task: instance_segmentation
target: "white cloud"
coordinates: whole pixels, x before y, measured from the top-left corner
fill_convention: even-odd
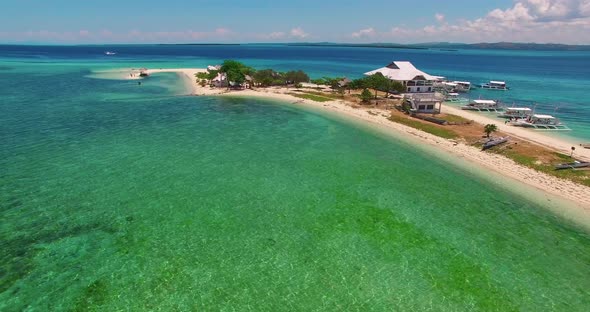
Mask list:
[[[303,39],[309,36],[309,34],[304,31],[301,27],[295,27],[297,28],[293,28],[290,32],[290,36],[299,39]]]
[[[269,39],[282,39],[286,37],[286,34],[283,32],[273,32],[268,35]]]
[[[374,28],[371,27],[371,28],[362,29],[356,32],[354,32],[350,35],[354,38],[360,38],[367,37],[371,38],[376,36],[377,34]]]
[[[504,9],[494,9],[483,17],[470,20],[462,20],[452,23],[446,21],[445,16],[438,13],[434,16],[439,24],[418,28],[394,27],[388,32],[378,34],[378,38],[393,41],[417,42],[434,41],[492,42],[501,41],[536,42],[541,43],[549,42],[579,44],[590,44],[590,0],[517,0],[512,7]]]

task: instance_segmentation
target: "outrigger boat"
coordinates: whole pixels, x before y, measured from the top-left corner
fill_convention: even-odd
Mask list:
[[[470,91],[471,87],[471,83],[466,81],[455,81],[451,82],[454,83],[456,85],[455,90],[458,92],[466,92]]]
[[[487,83],[483,83],[479,85],[480,88],[494,90],[507,90],[509,89],[504,81],[494,81],[492,80]]]
[[[533,128],[539,130],[572,130],[563,124],[556,118],[550,115],[533,114],[526,118],[513,121],[509,122],[510,125],[528,128]]]
[[[510,108],[505,108],[504,112],[498,114],[498,117],[503,118],[516,119],[520,119],[525,118],[531,115],[533,111],[529,108],[521,107],[508,107]]]
[[[495,112],[503,110],[503,108],[499,107],[497,102],[493,100],[484,100],[479,99],[471,101],[468,105],[463,106],[460,108],[464,110],[478,111]]]
[[[469,101],[467,98],[463,98],[459,97],[459,93],[448,93],[445,98],[445,102],[460,103],[468,102]]]
[[[582,168],[586,167],[590,167],[590,162],[585,162],[575,161],[571,163],[565,163],[559,164],[555,166],[555,170],[568,169]]]

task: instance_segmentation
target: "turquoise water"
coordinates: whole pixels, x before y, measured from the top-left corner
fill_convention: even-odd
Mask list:
[[[540,205],[398,140],[334,118],[276,102],[253,99],[178,96],[183,84],[172,73],[152,77],[139,86],[134,82],[88,78],[95,65],[49,64],[12,63],[0,72],[0,215],[0,311],[143,310],[242,310],[265,311],[308,310],[422,310],[445,311],[470,310],[493,311],[522,310],[586,311],[590,305],[590,235],[585,231],[553,215]]]
[[[336,76],[361,77],[363,73],[385,65],[394,60],[405,60],[413,62],[417,67],[431,74],[445,76],[453,80],[466,80],[476,84],[493,80],[505,80],[512,89],[506,92],[483,90],[474,90],[468,95],[472,98],[497,99],[510,106],[514,105],[535,108],[536,112],[555,115],[574,131],[558,133],[575,142],[590,142],[590,98],[587,93],[590,88],[590,51],[514,51],[492,50],[460,50],[456,51],[354,48],[307,47],[278,45],[194,46],[156,45],[77,46],[71,47],[49,46],[0,46],[0,63],[5,64],[4,68],[10,68],[14,61],[21,68],[25,63],[32,72],[39,65],[52,66],[57,70],[79,68],[106,69],[131,67],[138,68],[203,67],[221,62],[225,59],[238,59],[256,68],[273,68],[277,70],[303,69],[313,77]],[[117,56],[106,56],[103,51],[117,51]]]

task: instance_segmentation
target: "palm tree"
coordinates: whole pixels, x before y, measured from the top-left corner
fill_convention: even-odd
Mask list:
[[[491,133],[496,132],[497,130],[497,126],[494,124],[487,124],[486,126],[485,124],[484,131],[485,133],[487,138],[489,138]]]

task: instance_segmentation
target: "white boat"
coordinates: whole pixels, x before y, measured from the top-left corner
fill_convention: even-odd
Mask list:
[[[480,88],[494,90],[507,90],[509,89],[504,81],[494,81],[492,80],[487,83],[483,83],[479,85]]]
[[[455,90],[458,92],[466,92],[470,91],[471,87],[471,83],[466,81],[453,81],[453,82],[456,86]]]
[[[498,114],[498,117],[503,118],[516,119],[520,119],[525,118],[531,115],[533,111],[529,108],[521,107],[508,107],[510,108],[505,108],[504,112]]]
[[[533,114],[524,119],[520,119],[513,121],[509,123],[510,125],[528,128],[532,128],[540,130],[572,130],[563,124],[556,118],[550,115]]]
[[[107,51],[106,50],[105,55],[115,55],[118,53],[110,51]]]
[[[485,100],[477,99],[470,102],[470,103],[466,105],[461,107],[461,109],[465,110],[478,111],[495,112],[503,110],[503,108],[499,107],[497,101],[491,100]]]
[[[455,93],[451,92],[452,93],[447,93],[445,97],[445,102],[460,103],[468,102],[469,101],[467,98],[463,98],[459,97],[459,93]]]

